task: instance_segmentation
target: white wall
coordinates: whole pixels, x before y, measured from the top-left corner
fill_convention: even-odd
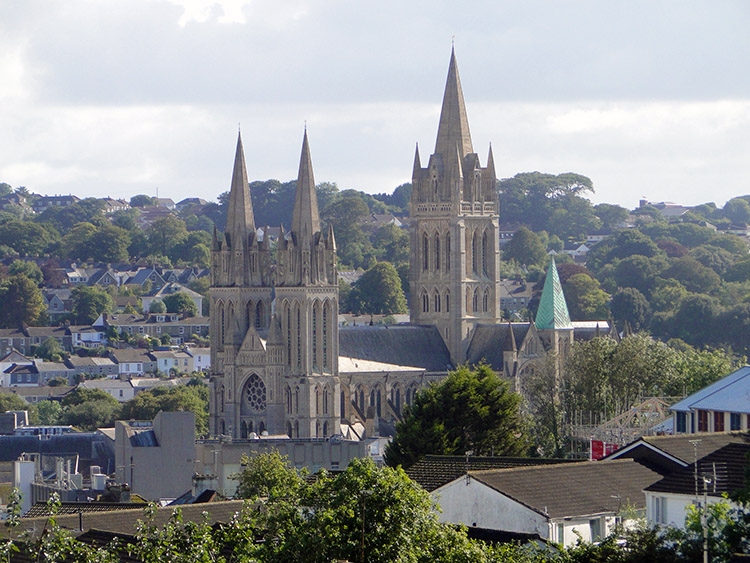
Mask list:
[[[438,519],[442,522],[466,524],[466,526],[526,533],[537,533],[543,538],[549,538],[549,527],[547,519],[540,514],[520,504],[470,477],[457,479],[432,492],[431,495],[443,509]]]
[[[695,495],[683,495],[653,492],[646,492],[647,519],[649,526],[666,525],[681,529],[685,529],[685,521],[688,506],[695,504]],[[655,514],[655,498],[660,497],[662,503],[666,502],[666,517],[663,522],[661,517]],[[707,500],[708,504],[713,504],[721,502],[727,502],[733,507],[739,507],[735,504],[723,498],[707,496]],[[703,495],[699,494],[699,503],[703,504]]]

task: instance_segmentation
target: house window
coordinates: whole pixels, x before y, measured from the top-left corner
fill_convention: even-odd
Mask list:
[[[708,411],[704,410],[698,410],[698,432],[708,432]]]
[[[652,507],[653,511],[653,519],[655,523],[660,524],[667,524],[667,497],[653,497],[653,503]]]
[[[686,433],[686,413],[682,412],[676,412],[676,432],[681,433]]]
[[[557,542],[561,544],[564,544],[564,524],[560,523],[558,524],[557,525]]]
[[[741,430],[741,415],[738,413],[731,413],[730,416],[730,430],[734,431],[737,430]]]
[[[591,540],[592,542],[601,539],[602,534],[601,533],[601,518],[596,518],[594,519],[590,519],[589,523],[590,527]]]
[[[714,411],[714,432],[723,432],[725,428],[724,419],[725,419],[724,412],[720,411]]]

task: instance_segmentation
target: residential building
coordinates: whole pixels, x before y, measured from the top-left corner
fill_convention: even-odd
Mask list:
[[[123,403],[131,399],[135,396],[135,389],[129,380],[111,379],[94,379],[81,382],[78,387],[82,389],[95,390],[99,390],[104,392],[115,398],[118,402]]]
[[[156,361],[150,356],[148,350],[135,348],[125,348],[109,351],[109,357],[118,367],[119,379],[129,379],[133,377],[141,377],[148,373],[155,373],[157,369]]]
[[[81,357],[74,355],[65,360],[65,365],[69,368],[74,371],[75,376],[84,375],[106,376],[110,378],[115,378],[118,374],[118,367],[111,359],[100,357]]]

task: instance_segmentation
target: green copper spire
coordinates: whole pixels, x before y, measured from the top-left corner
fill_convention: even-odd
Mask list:
[[[554,258],[552,258],[547,274],[538,309],[536,317],[536,328],[540,330],[551,329],[573,329]]]

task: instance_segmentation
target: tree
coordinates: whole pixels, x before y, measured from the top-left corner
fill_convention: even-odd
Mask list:
[[[124,403],[122,407],[122,416],[127,419],[150,420],[154,418],[159,411],[171,412],[180,411],[189,411],[195,413],[196,436],[205,436],[208,431],[208,387],[204,384],[198,385],[187,385],[176,387],[159,387],[139,393],[132,399]]]
[[[651,308],[645,296],[637,289],[631,287],[627,287],[615,293],[610,304],[610,309],[615,320],[622,329],[626,322],[635,331],[646,330],[649,325],[651,318]]]
[[[59,233],[53,228],[48,227],[28,221],[13,220],[4,223],[0,225],[0,245],[4,245],[11,248],[21,256],[38,256],[42,254],[52,242],[59,238]]]
[[[405,410],[403,420],[396,425],[396,435],[386,449],[385,458],[389,466],[402,465],[408,467],[424,454],[462,455],[471,450],[476,455],[517,455],[525,451],[526,443],[522,430],[523,426],[520,414],[520,396],[510,391],[507,383],[500,379],[487,365],[480,365],[472,370],[465,365],[450,373],[446,379],[438,384],[434,384],[417,394],[413,404]]]
[[[48,337],[43,343],[36,347],[34,353],[37,357],[42,358],[48,361],[54,361],[58,362],[62,360],[63,349],[59,342],[54,337]]]
[[[238,481],[238,486],[235,492],[235,497],[243,499],[258,499],[262,497],[271,499],[284,498],[298,498],[298,494],[304,483],[302,474],[289,463],[288,456],[282,456],[277,449],[266,453],[253,452],[252,456],[243,455],[241,460],[242,472],[231,477]]]
[[[35,325],[41,324],[46,318],[44,302],[41,292],[37,285],[23,274],[17,274],[0,281],[0,326],[8,328],[19,328],[22,324]]]
[[[198,313],[197,307],[191,297],[190,297],[184,292],[179,291],[163,297],[163,301],[166,308],[167,312],[183,314],[188,317],[195,317]]]
[[[563,285],[564,292],[570,315],[572,320],[600,320],[606,318],[609,295],[600,288],[600,283],[585,273],[579,273],[572,276]]]
[[[8,268],[8,273],[11,275],[23,274],[39,286],[41,286],[44,278],[42,271],[35,262],[22,260],[14,260]]]
[[[544,245],[538,235],[525,227],[520,227],[514,234],[510,241],[505,245],[503,253],[503,259],[507,261],[514,260],[519,264],[529,266],[542,266],[546,263],[548,256]]]
[[[131,197],[130,202],[131,207],[141,207],[150,206],[154,205],[154,198],[151,197],[144,194],[139,194]]]
[[[110,294],[96,286],[90,286],[77,285],[71,293],[72,309],[73,320],[77,324],[91,324],[103,313],[112,311],[114,306],[113,300]]]
[[[376,230],[373,243],[378,260],[383,260],[395,265],[409,261],[409,235],[407,231],[390,223]]]
[[[628,210],[621,206],[605,203],[594,206],[594,212],[602,223],[602,227],[606,229],[613,229],[622,223],[628,218],[629,214]]]
[[[694,258],[690,256],[686,256],[676,261],[660,275],[666,278],[672,278],[678,281],[685,286],[688,291],[699,293],[708,293],[716,288],[720,285],[721,281],[720,277],[712,270],[704,266]]]
[[[22,398],[14,393],[0,393],[0,413],[4,413],[10,411],[24,411],[28,410],[30,405]]]
[[[393,265],[387,262],[378,262],[357,280],[353,285],[349,296],[350,310],[355,313],[380,314],[401,314],[407,312],[406,300],[401,287],[401,280]]]
[[[151,302],[149,306],[149,313],[166,313],[167,309],[163,301],[156,299]]]
[[[722,211],[724,216],[728,218],[733,224],[742,225],[746,224],[750,222],[750,205],[747,200],[740,198],[734,198],[727,201]]]

